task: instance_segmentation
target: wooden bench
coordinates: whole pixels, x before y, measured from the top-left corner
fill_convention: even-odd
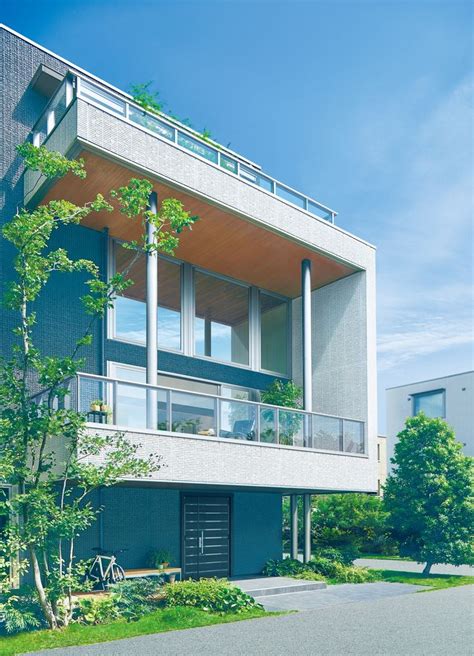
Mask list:
[[[128,579],[147,577],[164,576],[168,578],[170,574],[175,574],[181,581],[182,577],[182,569],[177,567],[168,567],[170,568],[154,569],[150,568],[130,569],[125,570],[125,578]]]

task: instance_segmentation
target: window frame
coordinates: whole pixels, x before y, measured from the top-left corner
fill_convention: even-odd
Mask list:
[[[180,314],[181,346],[180,350],[158,345],[158,349],[162,351],[181,354],[190,357],[227,366],[258,372],[286,379],[291,379],[292,363],[292,312],[293,308],[292,299],[283,295],[207,269],[180,259],[161,254],[157,257],[180,266],[180,292],[181,310]],[[243,364],[219,359],[212,356],[197,354],[195,347],[195,271],[245,288],[248,292],[249,354],[249,364]],[[262,368],[261,363],[261,293],[278,299],[285,303],[287,308],[287,348],[286,369],[285,373]],[[108,339],[124,343],[131,344],[146,348],[146,342],[128,339],[118,336],[116,332],[116,309],[115,305],[107,310],[107,323],[106,334]],[[108,255],[107,271],[109,280],[116,272],[116,254],[118,245],[123,244],[124,240],[110,237],[107,251]]]
[[[412,409],[412,415],[413,417],[417,416],[418,412],[415,412],[415,408],[416,400],[422,397],[426,397],[433,396],[438,394],[442,394],[442,414],[435,417],[445,419],[446,417],[446,388],[439,388],[434,390],[428,390],[421,392],[411,393],[412,401],[411,399]]]
[[[180,271],[180,348],[176,349],[168,347],[163,347],[158,344],[158,349],[161,350],[174,353],[185,354],[185,341],[184,308],[185,295],[184,290],[185,262],[179,259],[164,255],[160,253],[157,258],[173,263],[178,266]],[[108,309],[107,316],[107,338],[118,342],[137,345],[146,348],[146,336],[144,341],[128,339],[117,335],[116,326],[116,307],[114,303],[113,307]],[[123,240],[113,238],[110,239],[108,275],[109,279],[117,272],[116,265],[116,259],[117,245],[118,245],[126,242]],[[142,253],[146,258],[146,252]]]
[[[292,313],[293,305],[290,299],[279,294],[262,288],[257,288],[258,292],[258,305],[257,309],[258,317],[257,327],[259,351],[258,356],[258,371],[277,377],[291,378],[292,362]],[[263,368],[261,360],[261,295],[264,294],[276,298],[285,302],[287,306],[287,317],[286,334],[287,348],[286,369],[285,373],[275,371]]]
[[[252,322],[252,285],[218,273],[210,272],[202,267],[191,265],[192,277],[192,286],[191,293],[192,305],[190,318],[192,341],[191,357],[234,367],[238,367],[253,370],[252,361],[253,341],[254,337],[251,324]],[[208,356],[196,353],[195,329],[196,309],[196,287],[195,274],[200,273],[247,289],[248,305],[248,330],[249,334],[248,355],[248,364],[237,363],[225,360],[221,360],[212,356]]]

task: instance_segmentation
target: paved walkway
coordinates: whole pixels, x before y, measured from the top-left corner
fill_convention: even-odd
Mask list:
[[[356,603],[336,605],[312,611],[154,635],[88,646],[49,651],[48,656],[160,656],[316,656],[472,656],[473,636],[473,585],[446,590],[406,595]]]
[[[355,565],[376,569],[387,569],[399,571],[416,572],[422,572],[425,565],[409,561],[382,559],[366,559],[362,558],[355,560]],[[474,568],[467,565],[458,566],[440,564],[432,566],[431,573],[474,576]]]
[[[395,583],[378,582],[363,584],[346,584],[331,586],[324,590],[302,592],[259,597],[258,600],[268,611],[289,610],[308,611],[335,605],[348,604],[365,601],[375,601],[385,598],[409,594],[426,588],[420,586]]]

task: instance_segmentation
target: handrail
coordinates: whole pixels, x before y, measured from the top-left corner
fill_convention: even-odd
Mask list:
[[[283,200],[315,217],[335,223],[336,212],[309,196],[298,191],[286,184],[262,172],[261,168],[250,160],[212,140],[203,139],[200,133],[163,113],[155,113],[145,109],[140,105],[100,84],[76,73],[68,73],[63,82],[49,102],[34,126],[31,133],[34,144],[39,126],[48,115],[53,102],[64,85],[69,83],[74,87],[65,105],[65,112],[75,96],[122,120],[132,124],[175,147],[190,152],[208,164],[219,168],[245,182],[256,186],[261,190]],[[56,119],[53,112],[51,125],[47,125],[45,140],[62,118]]]
[[[341,419],[361,423],[365,423],[358,419],[339,415],[333,415],[325,413],[312,411],[310,412],[300,408],[295,408],[244,399],[235,399],[230,397],[226,397],[216,394],[212,394],[204,392],[197,392],[161,385],[155,385],[147,383],[142,383],[125,379],[120,379],[83,372],[78,372],[77,377],[97,380],[107,383],[115,383],[158,391],[163,390],[206,397],[226,401],[258,406],[271,409],[275,409],[294,412],[306,415],[312,415],[321,416],[334,419]]]
[[[108,423],[109,416],[113,425],[121,427],[127,425],[134,429],[145,428],[167,434],[185,434],[191,436],[205,436],[222,439],[249,440],[253,443],[309,448],[322,451],[357,454],[366,454],[365,422],[355,419],[247,400],[227,397],[214,394],[120,379],[88,373],[78,373],[75,394],[77,410],[86,413],[93,423]],[[120,406],[119,387],[143,389],[143,413],[129,423],[130,415]],[[108,405],[100,412],[91,406],[94,395]],[[239,422],[251,422],[247,433],[244,428],[235,428]],[[86,384],[94,381],[100,386],[97,391]],[[334,424],[320,424],[325,419],[332,420]],[[211,402],[201,406],[198,400]],[[198,428],[203,420],[204,425]]]

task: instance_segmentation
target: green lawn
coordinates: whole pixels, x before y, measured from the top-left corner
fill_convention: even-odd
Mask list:
[[[221,615],[209,613],[199,609],[188,607],[178,607],[158,610],[145,616],[136,622],[128,622],[121,620],[106,625],[88,626],[74,624],[64,629],[56,631],[43,630],[20,634],[10,637],[0,638],[0,656],[13,656],[31,651],[96,643],[141,635],[210,625],[263,617],[276,614],[257,609],[236,614]]]
[[[378,574],[378,580],[382,581],[427,586],[427,590],[422,590],[421,592],[436,590],[465,585],[474,584],[474,576],[465,576],[442,574],[435,574],[425,575],[421,573],[408,572],[389,570],[370,570]]]

